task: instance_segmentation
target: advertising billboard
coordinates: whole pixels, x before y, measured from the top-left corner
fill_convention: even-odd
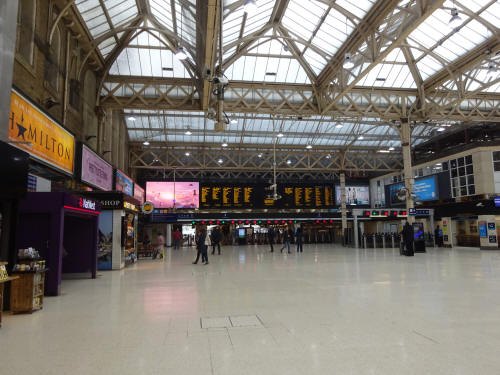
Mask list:
[[[173,208],[175,204],[176,208],[199,208],[199,182],[180,182],[162,181],[160,182],[146,182],[146,200],[152,202],[155,208]]]
[[[82,146],[81,178],[82,181],[102,190],[108,191],[112,190],[113,178],[113,167],[108,163],[92,151],[87,146],[83,145]]]
[[[420,201],[434,200],[438,199],[438,192],[436,178],[435,176],[430,176],[428,177],[420,178],[415,180],[413,187],[413,192],[416,196],[417,200]],[[406,185],[403,183],[398,183],[389,186],[390,201],[391,205],[403,204],[404,201],[400,200],[397,196],[398,192]]]
[[[75,141],[74,136],[39,110],[26,99],[17,92],[12,89],[11,96],[11,106],[8,133],[9,140],[14,146],[27,152],[32,156],[37,159],[69,174],[73,175],[74,171]]]
[[[134,198],[138,200],[141,204],[143,204],[145,200],[145,192],[138,184],[134,183]]]
[[[125,173],[117,169],[116,171],[115,182],[115,190],[117,191],[121,191],[125,194],[130,195],[128,196],[133,196],[134,192],[134,185],[132,179],[128,177]]]
[[[369,186],[345,186],[346,200],[346,205],[370,205],[369,194]],[[340,185],[336,185],[336,193],[335,195],[336,199],[336,203],[339,207],[341,204],[341,196]]]

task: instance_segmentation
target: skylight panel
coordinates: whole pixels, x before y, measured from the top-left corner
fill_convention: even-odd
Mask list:
[[[375,2],[375,0],[337,0],[336,3],[338,5],[355,15],[360,19],[362,19],[370,9],[371,9]]]
[[[171,9],[171,0],[149,0],[150,4],[151,11],[154,17],[165,27],[171,31],[173,31],[173,19]]]

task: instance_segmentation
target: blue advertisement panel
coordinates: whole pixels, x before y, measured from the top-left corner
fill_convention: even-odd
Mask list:
[[[500,195],[499,197],[495,197],[494,199],[495,207],[500,207]]]
[[[486,238],[487,236],[487,223],[483,221],[478,223],[479,231],[479,236],[483,238]]]
[[[415,180],[413,187],[413,192],[416,196],[418,201],[434,200],[438,199],[436,177],[431,175],[430,177],[426,177]],[[398,192],[406,185],[403,183],[400,183],[389,186],[390,202],[392,204],[400,204],[404,202],[397,197]]]
[[[107,211],[102,211],[99,218],[99,227],[98,262],[98,270],[112,270],[112,258],[113,236],[113,210]]]
[[[120,191],[130,196],[134,196],[134,186],[133,182],[129,177],[119,170],[117,168],[116,173],[116,179],[115,190]]]
[[[417,197],[418,201],[433,200],[437,199],[437,193],[436,178],[433,176],[415,180],[413,187],[413,191]]]

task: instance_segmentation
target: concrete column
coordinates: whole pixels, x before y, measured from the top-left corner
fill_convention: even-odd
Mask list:
[[[401,137],[403,156],[404,173],[405,185],[408,191],[408,194],[406,200],[406,207],[408,214],[410,209],[410,208],[414,208],[414,203],[411,198],[411,194],[413,191],[413,185],[414,181],[412,169],[411,152],[411,127],[408,119],[401,120]],[[408,221],[411,225],[414,221],[414,217],[409,215],[408,216]]]
[[[358,220],[356,214],[352,215],[354,216],[354,242],[355,248],[359,248],[358,233]]]
[[[345,183],[345,174],[343,171],[340,175],[340,182],[341,204],[341,209],[342,227],[342,231],[343,245],[347,244],[346,243],[346,237],[345,239],[347,228],[347,213],[346,204]]]
[[[10,111],[11,93],[10,88],[12,85],[13,67],[14,63],[17,21],[18,7],[18,0],[10,0],[6,1],[0,1],[0,77],[2,77],[2,84],[4,88],[0,95],[0,141],[8,142],[8,126],[10,115]]]

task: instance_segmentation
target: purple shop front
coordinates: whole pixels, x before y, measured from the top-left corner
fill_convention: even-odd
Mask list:
[[[98,221],[101,208],[99,202],[90,198],[68,193],[28,193],[26,199],[21,201],[17,237],[17,248],[34,247],[47,262],[48,271],[46,275],[46,295],[59,295],[63,273],[82,274],[96,278],[97,264]]]

